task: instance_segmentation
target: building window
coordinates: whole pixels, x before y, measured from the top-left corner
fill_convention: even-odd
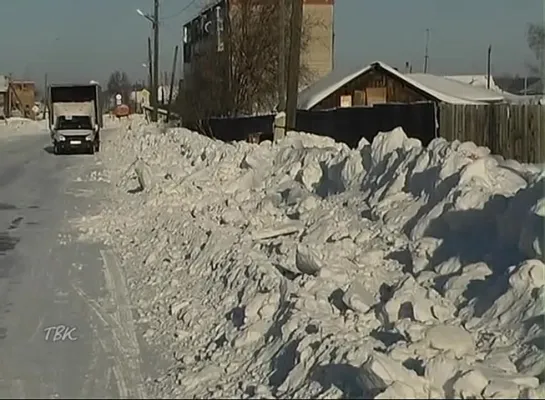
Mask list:
[[[200,41],[202,38],[203,37],[202,32],[201,18],[199,18],[194,21],[194,23],[195,41],[196,42]]]
[[[188,26],[184,26],[183,31],[183,42],[184,44],[188,44],[191,43],[190,28],[189,30]]]
[[[192,38],[191,29],[192,25],[191,24],[189,25],[185,25],[183,28],[183,62],[186,63],[190,63],[191,61],[191,54]]]
[[[191,51],[192,45],[190,44],[185,43],[183,46],[183,58],[184,63],[190,63],[191,61],[192,56]]]

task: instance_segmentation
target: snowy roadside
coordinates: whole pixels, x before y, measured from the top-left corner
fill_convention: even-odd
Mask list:
[[[121,257],[147,342],[173,360],[175,367],[149,386],[148,394],[170,398],[336,398],[362,396],[380,398],[490,398],[543,397],[545,360],[542,349],[545,266],[539,259],[543,252],[543,183],[537,171],[489,156],[487,150],[468,143],[461,144],[435,140],[426,150],[399,130],[379,135],[372,145],[363,142],[356,151],[326,138],[294,132],[278,145],[224,144],[179,128],[163,133],[139,120],[132,121],[130,130],[122,130],[109,138],[100,154],[112,185],[109,202],[98,216],[77,221],[84,240],[99,239],[111,244]],[[145,191],[138,191],[138,180],[146,182]]]
[[[27,135],[41,135],[49,133],[48,120],[33,120],[25,118],[13,117],[5,120],[0,120],[0,139],[11,139]],[[104,129],[115,129],[120,127],[124,128],[130,124],[130,120],[121,120],[113,119],[108,115],[104,115]]]
[[[35,135],[42,134],[46,131],[47,127],[47,122],[43,120],[41,121],[35,121],[30,119],[24,118],[13,117],[5,120],[0,120],[0,139],[10,139],[26,135]]]

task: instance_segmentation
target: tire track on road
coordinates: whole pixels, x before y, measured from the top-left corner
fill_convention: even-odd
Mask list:
[[[101,251],[100,252],[104,262],[104,272],[107,288],[112,297],[114,305],[115,303],[114,318],[122,330],[124,340],[122,350],[126,350],[128,356],[131,361],[127,370],[131,377],[129,381],[133,384],[138,395],[143,396],[137,398],[145,398],[144,382],[142,377],[140,368],[141,362],[140,349],[138,341],[126,284],[124,276],[119,264],[114,254],[110,251]]]
[[[124,277],[115,257],[111,252],[100,251],[104,262],[104,272],[108,296],[112,307],[112,311],[107,311],[100,304],[85,293],[76,283],[72,282],[72,286],[98,318],[102,326],[96,328],[96,337],[105,353],[111,356],[114,364],[113,369],[119,393],[121,398],[142,399],[146,398],[143,379],[140,368],[141,363],[140,350],[137,338]],[[89,390],[89,381],[83,391]]]

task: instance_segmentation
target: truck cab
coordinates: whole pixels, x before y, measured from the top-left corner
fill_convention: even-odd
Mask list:
[[[62,154],[73,150],[80,149],[93,153],[100,150],[100,130],[103,125],[100,98],[100,86],[96,84],[89,84],[85,85],[50,85],[48,106],[49,110],[49,125],[55,154]]]

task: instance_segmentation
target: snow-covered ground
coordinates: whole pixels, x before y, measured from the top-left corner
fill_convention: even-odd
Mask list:
[[[35,121],[30,119],[17,117],[13,117],[4,120],[0,120],[0,139],[5,138],[11,138],[31,134],[33,135],[44,131],[47,127],[47,122],[43,120],[39,121]]]
[[[0,120],[0,139],[4,138],[8,138],[12,139],[18,137],[26,135],[31,135],[49,133],[48,120],[33,120],[26,118],[16,117],[12,117],[5,120]],[[128,122],[125,120],[112,119],[109,115],[104,115],[104,129],[113,129],[122,126],[126,126]]]
[[[99,215],[76,221],[82,231],[82,240],[97,239],[112,244],[122,259],[145,339],[174,364],[149,386],[151,395],[172,398],[446,398],[544,398],[545,361],[543,328],[545,266],[542,262],[545,207],[543,180],[539,169],[490,156],[488,150],[469,143],[450,143],[438,138],[426,149],[399,130],[379,134],[371,145],[363,142],[354,151],[327,138],[293,132],[279,144],[221,143],[183,129],[164,130],[133,119],[131,128],[112,135],[100,155],[107,167],[105,179],[111,182],[110,200]]]

